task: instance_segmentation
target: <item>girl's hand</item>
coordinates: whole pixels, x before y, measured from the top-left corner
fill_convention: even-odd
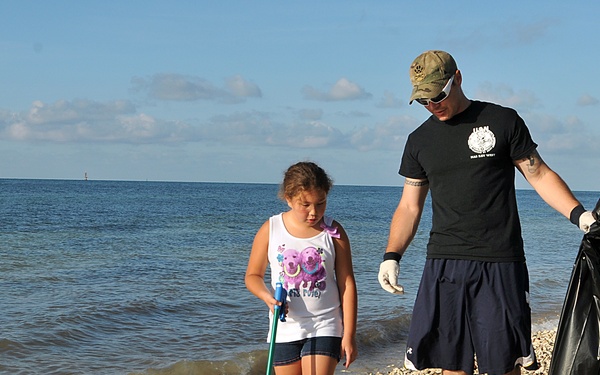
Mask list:
[[[346,359],[344,365],[347,370],[351,363],[355,361],[358,355],[358,351],[354,337],[348,338],[344,336],[342,339],[341,348],[341,357]]]
[[[273,296],[269,295],[264,301],[269,308],[272,314],[273,312],[274,314],[274,306],[276,305],[280,306],[283,304],[273,297],[275,296]],[[287,317],[289,310],[289,304],[285,302],[285,314]]]
[[[274,306],[277,305],[281,305],[281,303],[271,295],[270,295],[264,299],[264,301],[268,307],[272,314],[273,312],[274,314]]]

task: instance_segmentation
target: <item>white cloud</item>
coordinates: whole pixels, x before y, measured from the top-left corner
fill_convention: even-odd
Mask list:
[[[303,109],[298,112],[301,119],[308,120],[318,120],[322,118],[323,116],[323,110],[321,109]]]
[[[217,88],[209,82],[197,77],[188,76],[177,74],[156,74],[148,78],[134,77],[132,80],[133,91],[146,92],[150,98],[161,100],[183,101],[204,100],[215,100],[226,95],[223,90]]]
[[[554,28],[560,22],[555,19],[542,19],[528,23],[515,23],[513,27],[503,28],[500,35],[505,34],[505,46],[514,46],[516,41],[520,45],[530,45],[544,38],[548,34],[548,30]],[[508,30],[510,32],[506,35]]]
[[[346,136],[340,130],[321,122],[315,121],[310,122],[295,124],[291,126],[277,128],[277,131],[269,135],[266,140],[267,144],[281,146],[297,148],[318,148],[330,146],[344,146]]]
[[[71,101],[61,100],[51,104],[35,101],[29,110],[22,113],[14,113],[2,112],[0,119],[0,139],[26,141],[65,142],[123,142],[130,143],[171,142],[181,140],[187,136],[188,128],[185,124],[157,120],[148,115],[137,113],[134,105],[128,101],[112,101],[104,103],[87,100],[79,100]]]
[[[351,145],[361,151],[380,150],[395,150],[399,151],[403,149],[408,134],[412,131],[419,125],[419,121],[411,117],[401,116],[403,117],[390,117],[385,123],[375,125],[374,127],[364,126],[354,131],[349,137]]]
[[[597,105],[600,101],[596,98],[588,94],[583,94],[578,98],[577,103],[578,105],[583,106],[592,106]]]
[[[456,46],[462,50],[480,50],[486,48],[508,48],[512,49],[516,46],[528,46],[540,41],[544,40],[552,29],[556,27],[560,22],[555,19],[548,19],[550,18],[526,22],[513,21],[508,23],[504,21],[492,23],[488,21],[479,24],[458,29],[454,27],[440,29],[438,39],[440,45]]]
[[[213,117],[209,123],[198,126],[196,134],[198,141],[209,141],[232,145],[278,146],[292,148],[311,148],[327,146],[334,146],[343,147],[345,135],[338,129],[319,121],[300,122],[291,124],[284,124],[273,121],[268,114],[254,111],[253,112],[237,113],[230,115]]]
[[[235,76],[231,77],[227,80],[227,86],[232,94],[238,97],[262,97],[262,93],[259,87],[255,84],[251,82],[246,80],[240,75]]]
[[[394,94],[392,92],[385,90],[384,95],[377,104],[377,107],[382,108],[398,108],[402,107],[402,103],[400,99],[396,98]]]
[[[125,100],[102,102],[87,100],[60,100],[53,103],[34,101],[28,110],[21,112],[0,111],[0,140],[26,142],[30,141],[50,143],[155,144],[194,143],[234,149],[241,147],[282,147],[290,149],[309,149],[326,148],[364,151],[385,150],[401,151],[407,135],[419,125],[422,119],[406,116],[389,117],[385,120],[374,122],[362,112],[350,112],[342,117],[352,116],[358,123],[351,129],[343,118],[335,122],[324,121],[322,109],[298,111],[290,108],[292,116],[258,111],[235,112],[204,119],[192,119],[185,122],[165,120],[140,111],[130,102]],[[528,112],[524,118],[530,128],[535,141],[539,144],[542,155],[549,152],[562,154],[569,152],[581,154],[593,152],[599,138],[591,126],[574,116],[561,119],[551,115]],[[281,117],[295,119],[282,121]]]
[[[532,134],[534,141],[539,144],[539,148],[542,159],[546,153],[561,154],[565,153],[582,155],[594,153],[597,147],[598,141],[598,135],[590,130],[588,126],[575,116],[570,116],[564,119],[560,119],[555,116],[545,114],[533,113],[526,116],[525,120]]]
[[[489,82],[483,82],[477,89],[474,96],[479,100],[488,101],[513,108],[529,109],[539,107],[540,103],[534,93],[528,90],[524,90],[516,91],[510,86],[503,84],[494,85]]]
[[[302,91],[305,98],[310,100],[327,101],[341,101],[365,99],[370,99],[372,95],[364,90],[364,89],[355,83],[350,81],[346,78],[340,78],[327,92],[321,91],[311,86],[305,86]]]
[[[139,77],[132,78],[132,91],[148,94],[148,98],[167,101],[188,101],[207,100],[217,101],[225,103],[240,103],[244,98],[251,97],[262,97],[261,89],[255,84],[246,80],[242,76],[238,75],[231,77],[226,80],[224,88],[217,87],[210,82],[202,78],[188,75],[159,73],[147,78]]]
[[[66,124],[79,123],[92,120],[96,121],[112,119],[114,116],[135,113],[135,107],[130,101],[124,100],[118,100],[102,103],[89,100],[79,99],[74,101],[60,100],[52,104],[47,104],[40,101],[34,101],[29,111],[24,116],[26,120],[29,124],[44,124],[57,123]]]

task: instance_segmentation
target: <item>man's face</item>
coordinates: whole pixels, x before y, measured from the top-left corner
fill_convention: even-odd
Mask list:
[[[461,109],[460,106],[461,105],[460,100],[461,97],[459,87],[461,80],[460,72],[457,72],[449,82],[449,91],[447,90],[447,95],[443,100],[436,103],[430,100],[424,107],[433,115],[441,121],[446,121],[458,114]]]

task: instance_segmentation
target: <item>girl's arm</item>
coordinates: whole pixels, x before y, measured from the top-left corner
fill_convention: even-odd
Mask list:
[[[357,307],[358,301],[356,285],[353,271],[350,241],[343,227],[338,223],[334,221],[333,226],[338,228],[339,239],[333,238],[336,254],[335,263],[336,277],[340,295],[340,299],[343,315],[343,324],[344,328],[341,347],[342,357],[346,357],[345,367],[348,368],[358,355],[356,343]]]
[[[269,230],[269,223],[267,220],[261,227],[256,234],[253,243],[251,253],[249,259],[245,276],[245,283],[248,290],[253,294],[264,302],[269,308],[273,312],[275,304],[279,303],[274,297],[271,290],[267,286],[264,280],[266,269],[268,265],[268,252]]]

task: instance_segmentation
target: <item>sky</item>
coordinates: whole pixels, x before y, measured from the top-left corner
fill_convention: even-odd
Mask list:
[[[407,71],[413,59],[427,49],[441,49],[453,54],[462,73],[464,93],[471,99],[489,101],[516,109],[529,127],[543,160],[575,190],[600,190],[600,131],[597,120],[600,113],[600,44],[597,32],[600,3],[579,1],[504,1],[500,2],[446,1],[208,1],[56,1],[2,0],[0,8],[0,178],[71,179],[114,180],[279,183],[285,168],[298,161],[313,160],[325,168],[336,184],[402,186],[403,178],[397,174],[406,137],[430,115],[420,104],[408,105],[411,87]],[[520,175],[516,178],[517,188],[530,187]]]

